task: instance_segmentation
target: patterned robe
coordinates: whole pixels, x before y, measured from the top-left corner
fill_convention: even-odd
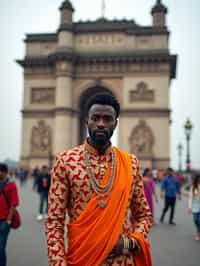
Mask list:
[[[89,179],[83,159],[83,153],[84,149],[88,149],[90,163],[94,173],[95,178],[99,179],[100,173],[100,165],[105,165],[105,169],[111,162],[111,145],[103,155],[98,155],[97,151],[86,142],[85,144],[74,148],[71,150],[62,152],[56,157],[56,161],[52,171],[51,187],[50,188],[48,202],[48,218],[46,222],[46,233],[48,248],[49,266],[67,266],[66,255],[67,250],[64,243],[64,229],[66,221],[66,213],[69,220],[73,222],[79,216],[94,192],[90,184]],[[141,233],[146,237],[152,224],[152,215],[144,195],[143,180],[139,173],[138,159],[134,155],[130,155],[132,160],[132,187],[126,212],[124,223],[121,234],[128,235],[133,231]],[[134,253],[128,256],[122,255],[111,259],[107,258],[101,266],[113,266],[117,265],[126,266],[130,266],[135,265],[134,260]]]

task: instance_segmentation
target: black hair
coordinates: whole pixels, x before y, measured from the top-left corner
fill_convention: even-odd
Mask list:
[[[150,170],[150,168],[145,168],[143,173],[143,177],[144,175],[145,177]]]
[[[3,163],[0,163],[0,171],[5,172],[3,173],[8,173],[8,168],[7,164]]]
[[[118,101],[115,96],[110,93],[106,92],[99,92],[89,97],[89,98],[86,104],[85,113],[86,117],[87,116],[90,109],[92,105],[97,104],[107,105],[111,106],[115,109],[116,117],[117,119],[120,113],[120,105]]]
[[[200,178],[200,173],[199,172],[195,174],[193,178],[192,187],[192,188],[193,194],[197,188],[198,190],[198,185]]]

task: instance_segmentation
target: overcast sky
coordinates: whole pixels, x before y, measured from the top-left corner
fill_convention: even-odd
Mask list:
[[[23,59],[25,47],[23,41],[27,33],[56,32],[59,24],[59,13],[58,9],[63,0],[14,0],[10,1],[6,0],[0,0],[0,24],[1,29],[0,52],[0,69],[1,77],[0,90],[1,94],[0,117],[0,161],[9,158],[18,160],[20,155],[21,129],[21,123],[22,119],[20,111],[22,109],[23,91],[23,73],[22,68],[15,63],[15,59]],[[163,0],[163,2],[168,8],[167,24],[171,33],[170,38],[170,45],[171,53],[178,54],[177,75],[177,79],[172,81],[170,89],[170,108],[172,109],[171,141],[171,162],[173,167],[178,168],[178,157],[177,146],[180,141],[184,145],[182,162],[185,166],[186,149],[184,131],[183,126],[187,118],[190,118],[194,126],[191,139],[191,155],[192,163],[195,168],[200,168],[200,110],[199,106],[200,96],[199,78],[200,74],[200,54],[199,50],[200,38],[200,17],[199,13],[200,7],[200,0]],[[152,21],[150,11],[156,0],[105,0],[106,4],[105,14],[107,18],[123,18],[134,19],[139,25],[151,25]],[[73,0],[72,2],[75,9],[74,17],[75,21],[88,19],[92,20],[98,18],[101,14],[101,0]]]

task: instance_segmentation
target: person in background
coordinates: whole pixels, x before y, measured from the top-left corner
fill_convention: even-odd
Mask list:
[[[193,217],[194,223],[196,227],[196,231],[195,240],[200,241],[200,173],[196,173],[191,186],[189,194],[189,198],[188,203],[189,213],[192,213],[193,215]]]
[[[6,266],[6,249],[7,241],[10,231],[10,227],[14,213],[16,209],[16,208],[19,204],[19,199],[17,187],[15,183],[8,175],[8,167],[5,163],[0,163],[0,266]],[[7,200],[9,200],[10,204],[10,206],[8,206]]]
[[[163,178],[161,182],[161,198],[165,198],[165,201],[163,210],[161,215],[160,222],[163,223],[165,215],[169,208],[171,209],[169,219],[169,224],[172,225],[176,225],[176,223],[174,221],[174,215],[176,200],[177,195],[178,195],[180,200],[181,198],[180,185],[178,180],[176,176],[175,176],[172,168],[168,168],[166,174]]]
[[[42,219],[47,217],[48,205],[48,194],[50,186],[50,176],[48,168],[45,164],[44,166],[42,166],[40,174],[38,175],[37,184],[37,190],[39,194],[39,212],[37,218],[38,221],[41,221]]]
[[[184,182],[184,178],[183,175],[180,171],[176,173],[177,178],[180,185],[181,188]]]
[[[158,201],[157,195],[155,189],[155,184],[152,175],[152,171],[148,168],[146,168],[143,173],[144,190],[146,198],[151,210],[153,218],[153,223],[156,224],[154,214],[154,204],[153,197],[157,203]]]
[[[39,167],[37,166],[33,169],[32,173],[33,181],[33,190],[35,190],[37,186],[38,178],[40,172],[39,171]]]
[[[155,183],[158,182],[157,175],[158,172],[157,169],[153,168],[155,169],[152,169],[152,177]]]

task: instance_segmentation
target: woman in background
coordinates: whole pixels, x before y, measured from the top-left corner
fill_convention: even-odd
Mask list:
[[[200,241],[200,173],[196,174],[193,180],[192,185],[190,189],[189,198],[189,213],[192,213],[193,215],[193,217],[194,223],[196,227],[196,231],[197,231],[195,236],[195,240]]]
[[[158,199],[156,194],[154,181],[152,175],[152,171],[148,168],[146,168],[143,173],[144,190],[147,201],[151,210],[154,223],[155,225],[154,212],[154,206],[153,195],[154,197],[156,202],[158,202]]]

